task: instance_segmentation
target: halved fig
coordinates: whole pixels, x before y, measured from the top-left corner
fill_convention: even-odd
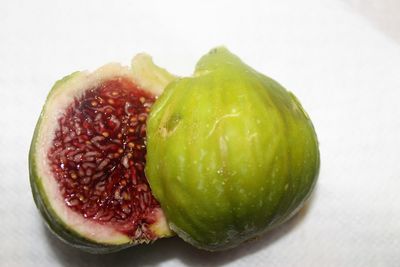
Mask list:
[[[50,229],[63,240],[72,245],[93,253],[106,253],[119,250],[140,243],[148,243],[159,238],[173,235],[157,200],[153,197],[144,173],[146,153],[146,119],[151,106],[157,97],[175,77],[153,63],[147,54],[139,54],[133,59],[131,68],[115,64],[109,64],[92,73],[84,72],[76,72],[56,82],[48,96],[35,130],[29,155],[30,181],[35,202]]]

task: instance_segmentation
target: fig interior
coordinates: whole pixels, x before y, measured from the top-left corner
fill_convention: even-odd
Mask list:
[[[153,234],[146,228],[155,221],[154,209],[160,206],[152,194],[144,173],[146,157],[146,121],[151,105],[155,102],[155,97],[141,89],[128,79],[120,77],[104,82],[93,88],[86,90],[82,96],[70,104],[58,121],[58,128],[55,133],[52,145],[48,152],[48,158],[54,177],[58,182],[60,191],[67,206],[87,219],[103,224],[109,225],[133,238],[141,238],[154,239]]]

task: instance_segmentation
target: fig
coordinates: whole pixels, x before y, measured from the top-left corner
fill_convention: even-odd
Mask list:
[[[254,238],[285,222],[301,208],[310,195],[316,183],[320,164],[319,149],[315,131],[310,119],[295,96],[272,79],[256,71],[244,63],[224,47],[217,47],[201,58],[197,65],[193,76],[175,80],[170,83],[152,107],[147,124],[147,160],[145,172],[154,196],[159,202],[167,218],[170,228],[186,241],[199,248],[212,251],[232,248],[247,240]]]
[[[60,238],[71,245],[92,253],[106,253],[116,251],[140,243],[148,243],[160,238],[173,235],[158,201],[153,197],[144,173],[146,150],[146,121],[148,113],[156,98],[168,83],[176,78],[165,70],[155,65],[147,54],[139,54],[133,59],[131,68],[112,63],[104,66],[94,72],[75,72],[56,82],[49,94],[36,126],[29,154],[30,179],[33,196],[37,206],[50,229]]]

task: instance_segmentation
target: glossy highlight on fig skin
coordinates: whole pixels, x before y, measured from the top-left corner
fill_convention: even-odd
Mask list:
[[[146,121],[151,105],[155,102],[155,97],[145,92],[126,79],[122,78],[116,78],[86,91],[80,99],[76,99],[66,110],[64,116],[58,120],[59,127],[55,134],[52,146],[48,152],[48,157],[52,171],[67,206],[87,218],[102,224],[109,224],[119,231],[125,233],[134,238],[156,239],[147,226],[157,221],[152,211],[160,206],[158,202],[153,196],[144,173],[146,154]]]

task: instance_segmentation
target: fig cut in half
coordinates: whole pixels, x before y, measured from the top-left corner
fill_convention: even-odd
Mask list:
[[[167,84],[176,78],[165,70],[156,66],[147,54],[139,54],[133,59],[131,68],[115,64],[107,64],[93,73],[83,72],[76,72],[56,82],[48,96],[35,130],[29,154],[30,181],[35,202],[50,229],[61,239],[74,246],[93,253],[106,253],[119,250],[140,243],[148,243],[159,238],[173,235],[157,200],[153,197],[144,173],[146,153],[146,120],[152,104]]]

